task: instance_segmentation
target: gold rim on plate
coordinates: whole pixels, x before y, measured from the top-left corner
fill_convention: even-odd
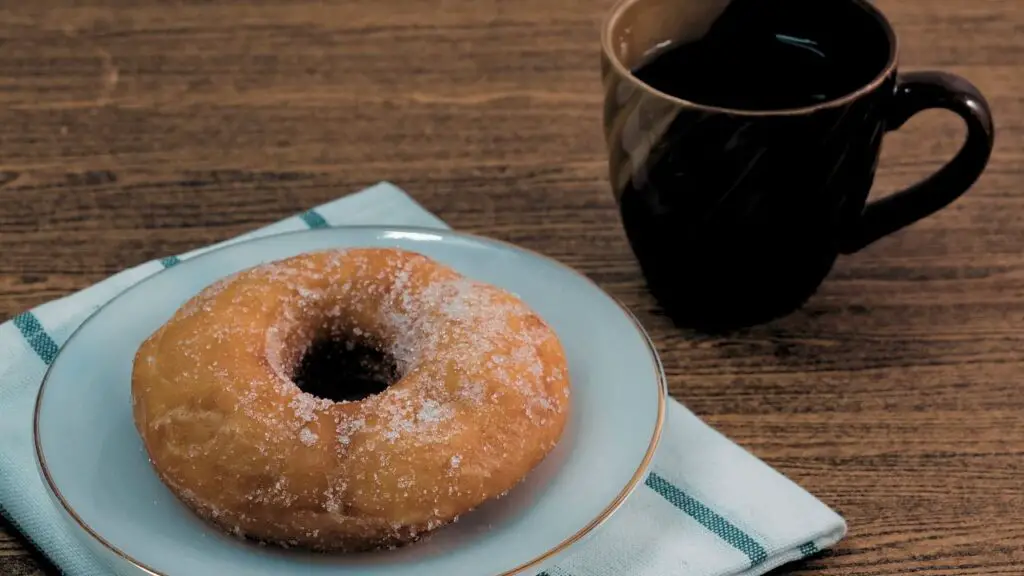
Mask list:
[[[422,233],[462,237],[486,244],[497,244],[545,260],[581,278],[613,301],[634,325],[647,346],[655,371],[658,387],[658,413],[653,433],[644,457],[634,474],[612,502],[595,518],[577,532],[543,554],[512,569],[494,576],[513,576],[541,564],[564,551],[590,534],[616,512],[646,476],[662,434],[664,424],[668,391],[666,379],[660,358],[650,337],[634,314],[620,301],[606,292],[586,275],[550,257],[512,243],[475,234],[442,229],[408,226],[382,226],[361,225],[335,227],[322,230],[352,229]],[[33,416],[33,440],[35,453],[43,479],[51,493],[74,522],[103,547],[149,576],[173,576],[157,570],[136,559],[105,539],[81,518],[64,497],[52,478],[43,453],[40,438],[40,415],[44,391],[52,370],[64,349],[85,326],[125,292],[170,269],[163,269],[131,286],[98,308],[75,329],[60,348],[53,362],[47,367],[36,400]],[[255,238],[211,249],[200,256],[258,240],[281,236],[316,233],[316,230],[299,230]]]

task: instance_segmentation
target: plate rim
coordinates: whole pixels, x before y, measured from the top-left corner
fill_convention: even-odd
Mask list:
[[[646,476],[661,438],[665,422],[668,393],[667,380],[659,354],[649,334],[629,308],[617,298],[608,293],[587,275],[554,258],[507,241],[474,233],[426,226],[352,225],[287,231],[233,241],[229,239],[182,262],[186,262],[233,247],[283,236],[300,235],[335,230],[360,230],[372,232],[407,232],[459,237],[480,244],[501,247],[543,260],[582,279],[614,303],[632,323],[646,345],[655,370],[658,406],[655,426],[644,457],[629,480],[616,496],[596,517],[570,536],[536,557],[494,576],[513,576],[540,565],[565,551],[578,542],[591,534],[615,513],[635,490]],[[108,541],[80,517],[61,492],[52,477],[42,448],[40,434],[40,418],[44,393],[53,368],[67,347],[85,326],[128,291],[141,285],[170,269],[164,268],[127,287],[92,312],[69,335],[44,373],[33,409],[33,446],[37,464],[45,485],[51,496],[56,499],[65,514],[99,545],[149,576],[175,576],[156,570]]]

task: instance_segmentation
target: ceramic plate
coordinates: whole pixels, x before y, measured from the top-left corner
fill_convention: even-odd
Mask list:
[[[62,349],[45,378],[36,407],[35,442],[42,475],[72,528],[120,573],[183,576],[218,575],[447,576],[534,575],[606,521],[643,478],[657,443],[664,416],[666,392],[662,370],[652,345],[633,317],[587,278],[550,259],[507,244],[454,232],[407,228],[353,227],[304,231],[236,243],[189,259],[132,287],[98,311],[77,330]],[[396,550],[353,555],[322,555],[260,546],[227,536],[198,519],[167,490],[151,469],[132,421],[129,392],[132,358],[139,344],[189,298],[219,278],[251,266],[313,250],[358,246],[391,246],[416,251],[449,265],[467,276],[512,290],[537,311],[556,331],[566,350],[573,389],[571,417],[562,440],[550,456],[505,498],[490,502],[422,541]]]

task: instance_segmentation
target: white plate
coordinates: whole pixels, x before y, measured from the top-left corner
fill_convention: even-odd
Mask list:
[[[130,288],[94,314],[71,337],[52,364],[40,390],[35,417],[35,444],[41,470],[55,500],[74,530],[120,573],[176,576],[231,575],[489,576],[537,573],[607,520],[645,476],[659,438],[664,417],[666,390],[661,365],[647,336],[629,313],[584,276],[552,260],[510,245],[454,232],[408,228],[354,227],[312,230],[257,239],[231,245],[189,259]],[[319,249],[358,246],[392,246],[416,251],[452,266],[465,275],[514,291],[550,323],[565,346],[573,388],[571,415],[563,440],[545,461],[505,498],[486,504],[419,543],[395,550],[353,555],[319,555],[259,546],[227,536],[198,519],[169,492],[152,471],[132,422],[129,391],[132,359],[138,345],[186,300],[222,276],[265,262]]]

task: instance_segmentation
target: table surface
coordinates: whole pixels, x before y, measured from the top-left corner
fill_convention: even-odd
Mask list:
[[[456,227],[518,243],[578,267],[632,309],[651,333],[664,360],[673,394],[714,426],[817,495],[849,520],[850,535],[833,550],[782,571],[787,574],[890,575],[1019,574],[1024,558],[1024,397],[1018,386],[1024,366],[1024,5],[1016,0],[878,0],[900,34],[902,69],[940,68],[967,76],[986,93],[996,117],[996,148],[988,170],[971,192],[946,210],[837,263],[830,277],[806,307],[779,321],[722,337],[706,337],[674,329],[647,293],[623,235],[607,182],[600,122],[598,31],[607,0],[439,0],[409,4],[399,0],[152,2],[44,0],[0,5],[0,319],[89,285],[125,267],[220,240],[387,178]],[[964,129],[952,114],[929,111],[887,138],[874,194],[882,195],[924,177],[957,151]],[[0,574],[56,573],[9,526],[0,525]]]

